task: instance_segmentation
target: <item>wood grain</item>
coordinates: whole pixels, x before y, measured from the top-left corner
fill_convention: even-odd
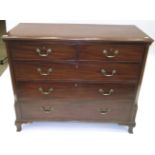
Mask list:
[[[21,23],[14,28],[10,31],[8,32],[8,36],[4,37],[5,40],[14,40],[18,39],[19,40],[25,39],[29,40],[38,39],[46,40],[44,39],[57,40],[92,40],[98,40],[109,41],[120,42],[118,41],[125,42],[142,42],[151,43],[153,40],[147,35],[142,31],[137,28],[136,26],[132,25],[108,25],[78,24],[49,24]]]
[[[52,60],[75,60],[76,58],[76,47],[75,45],[62,43],[63,44],[58,43],[48,42],[31,42],[15,41],[9,45],[10,47],[13,60],[41,60],[45,61]],[[50,49],[51,49],[51,52],[46,56],[40,56],[38,52],[37,53],[37,49],[40,49],[41,52],[39,53],[43,54],[47,54],[47,50]]]
[[[108,61],[112,62],[114,61],[121,62],[141,62],[142,60],[143,55],[144,51],[144,44],[139,44],[135,45],[131,44],[114,44],[98,43],[100,44],[95,43],[97,44],[90,44],[82,45],[80,46],[80,50],[79,59],[82,60],[88,60],[92,61],[93,60],[104,61]],[[115,56],[111,58],[109,58],[107,57],[110,56]],[[115,54],[115,51],[118,51],[118,54]],[[105,51],[107,51],[107,53],[102,53]]]
[[[78,62],[68,63],[45,63],[47,62],[42,63],[38,63],[32,62],[34,63],[24,62],[14,62],[14,68],[15,76],[17,80],[34,80],[32,79],[39,80],[75,80],[73,81],[83,80],[94,81],[92,80],[101,81],[121,81],[125,80],[134,81],[136,82],[139,78],[140,66],[139,64],[129,64],[113,63],[109,63],[95,62],[97,63],[89,62],[84,62],[76,63]],[[116,74],[113,75],[115,76],[107,77],[101,73],[101,69],[104,69],[107,73],[108,74],[112,74],[112,70],[116,70]],[[37,70],[40,67],[43,73],[48,73],[48,69],[52,67],[52,71],[49,75],[45,76],[41,75]]]
[[[129,118],[130,114],[131,106],[130,104],[126,104],[122,103],[118,104],[113,103],[105,105],[106,104],[98,103],[88,103],[82,104],[84,103],[73,104],[67,103],[59,104],[49,103],[47,104],[42,102],[40,103],[35,104],[31,103],[32,104],[22,103],[21,105],[21,109],[23,116],[22,114],[23,119],[40,120],[84,120],[89,120],[93,121],[94,120],[107,121],[111,122],[116,121],[114,122],[120,121],[129,122]],[[108,111],[107,114],[103,115],[101,115],[101,111]],[[46,111],[43,110],[48,110]]]
[[[18,90],[17,95],[18,99],[21,100],[25,101],[34,100],[49,100],[49,102],[51,102],[58,101],[63,103],[64,99],[65,100],[72,103],[75,99],[78,103],[85,101],[89,102],[93,100],[100,101],[102,102],[106,100],[113,100],[114,102],[117,100],[129,100],[133,101],[135,96],[136,90],[136,85],[132,84],[117,84],[109,83],[99,84],[92,83],[94,84],[89,83],[69,82],[49,82],[45,81],[47,82],[18,82],[17,85]],[[44,92],[48,92],[52,87],[53,91],[48,94],[44,94],[40,91],[39,90],[41,87]],[[112,95],[103,95],[109,93],[112,88],[115,91],[110,94]],[[100,92],[101,88],[104,92]]]
[[[132,133],[135,125],[135,120],[137,109],[138,96],[140,89],[147,55],[149,46],[153,41],[150,37],[134,26],[112,25],[97,25],[65,24],[20,24],[11,30],[3,39],[6,43],[7,50],[9,61],[15,99],[16,125],[17,131],[21,131],[23,122],[24,123],[35,121],[69,120],[90,121],[113,122],[128,125],[129,127],[129,133]],[[52,52],[47,52],[49,48]]]

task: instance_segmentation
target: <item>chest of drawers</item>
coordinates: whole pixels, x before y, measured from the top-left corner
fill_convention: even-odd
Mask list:
[[[3,39],[6,43],[14,92],[15,100],[16,119],[15,123],[17,127],[17,131],[21,131],[21,124],[34,121],[43,121],[66,120],[111,122],[129,126],[129,133],[132,133],[133,128],[135,125],[135,119],[137,108],[137,103],[140,86],[142,79],[145,62],[149,46],[153,41],[151,38],[134,26],[96,25],[63,24],[20,24],[6,34]]]

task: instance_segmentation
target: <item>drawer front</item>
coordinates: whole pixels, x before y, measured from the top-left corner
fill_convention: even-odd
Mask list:
[[[119,104],[109,104],[107,105],[100,103],[93,104],[91,103],[82,104],[84,103],[72,104],[68,103],[60,104],[50,104],[40,103],[36,104],[22,103],[21,105],[22,119],[29,120],[29,119],[38,120],[90,120],[111,121],[111,122],[115,121],[119,122],[124,122],[129,121],[131,106],[131,104],[117,103]]]
[[[45,100],[49,101],[62,102],[66,99],[66,102],[72,102],[75,100],[80,103],[81,102],[89,102],[100,101],[102,102],[106,100],[115,100],[113,101],[120,100],[134,100],[136,89],[136,85],[130,84],[104,84],[98,83],[100,84],[80,83],[71,83],[65,82],[67,83],[57,82],[18,82],[17,85],[17,92],[20,100]]]
[[[144,45],[126,45],[108,44],[94,44],[89,45],[81,45],[80,48],[80,56],[79,54],[80,60],[92,60],[115,61],[122,62],[120,61],[135,62],[141,62],[141,61],[143,57],[144,49]]]
[[[11,54],[13,59],[16,60],[71,60],[76,58],[76,51],[74,46],[72,45],[65,44],[61,43],[62,44],[56,44],[51,42],[47,43],[41,42],[16,42],[9,45]]]
[[[86,63],[82,63],[82,62],[78,64],[70,63],[24,63],[14,62],[14,68],[15,76],[17,80],[87,80],[85,81],[89,80],[96,81],[94,80],[101,81],[122,81],[124,80],[137,81],[139,77],[140,69],[140,64],[132,64],[112,63],[92,63],[88,62]]]

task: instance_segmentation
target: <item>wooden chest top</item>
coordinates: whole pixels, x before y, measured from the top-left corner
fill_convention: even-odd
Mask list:
[[[26,23],[22,23],[20,24],[19,24],[14,28],[10,31],[8,33],[3,39],[12,39],[10,40],[19,39],[42,39],[63,40],[92,40],[111,41],[117,41],[126,42],[130,41],[135,42],[152,42],[152,40],[150,37],[133,25],[105,25],[77,24],[44,24]]]

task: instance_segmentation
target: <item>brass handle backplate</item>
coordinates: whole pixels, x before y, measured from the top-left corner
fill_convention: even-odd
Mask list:
[[[110,89],[109,92],[105,92],[103,89],[99,89],[98,92],[104,96],[108,96],[112,95],[112,94],[114,91],[114,89]]]
[[[110,73],[109,75],[105,69],[101,69],[101,72],[103,75],[108,77],[113,76],[116,74],[116,70],[114,69],[113,68],[111,75]]]
[[[39,89],[38,87],[38,91],[42,93],[40,94],[47,95],[51,94],[52,91],[53,93],[54,89],[52,88],[50,88],[46,91],[42,90],[44,89],[40,87]]]
[[[110,49],[111,52],[112,50],[113,54],[114,55],[110,55],[108,54],[108,50],[105,49],[101,52],[108,58],[112,58],[116,57],[117,54],[118,56],[119,51],[117,50]]]
[[[47,49],[44,47],[42,49],[38,48],[36,49],[36,53],[37,52],[39,56],[44,57],[48,56],[50,52],[51,54],[52,50],[51,48]]]
[[[50,106],[41,106],[41,110],[46,113],[49,113],[53,111],[54,109]]]
[[[52,71],[52,68],[48,68],[47,72],[43,72],[41,68],[37,68],[37,71],[41,74],[39,75],[45,76],[49,75]]]
[[[104,115],[108,114],[111,110],[107,108],[105,109],[101,109],[100,111],[100,115],[104,116]]]

